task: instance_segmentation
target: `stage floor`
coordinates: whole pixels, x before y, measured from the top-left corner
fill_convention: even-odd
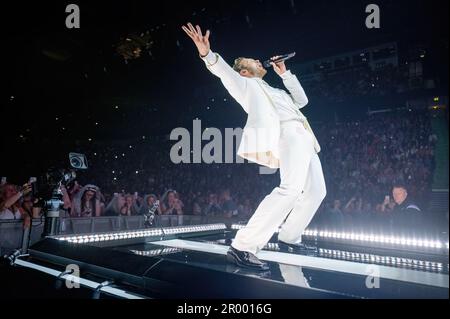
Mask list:
[[[448,298],[449,279],[448,274],[448,257],[444,260],[431,256],[388,251],[370,251],[352,247],[318,247],[317,251],[306,254],[297,254],[287,251],[280,250],[275,241],[270,242],[257,256],[270,264],[270,271],[264,273],[240,269],[226,262],[226,253],[236,232],[227,230],[220,234],[149,242],[108,248],[118,252],[163,260],[177,265],[175,277],[196,278],[198,280],[186,281],[191,283],[189,289],[194,296],[203,297],[209,282],[220,282],[221,287],[216,287],[216,291],[221,289],[224,297],[234,296],[245,297],[245,293],[231,281],[227,284],[227,279],[231,276],[239,282],[239,277],[248,284],[254,285],[254,289],[273,289],[260,294],[266,298]],[[169,274],[157,266],[153,274],[151,268],[145,275],[160,280]],[[222,281],[217,281],[217,277],[222,277]],[[221,292],[214,297],[222,297]],[[259,297],[256,292],[252,297]]]

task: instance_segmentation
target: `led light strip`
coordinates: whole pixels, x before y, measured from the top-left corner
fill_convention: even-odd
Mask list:
[[[152,230],[147,230],[126,232],[104,233],[97,234],[93,235],[80,235],[70,236],[52,237],[61,241],[65,241],[78,244],[81,244],[93,242],[100,242],[107,241],[128,239],[135,238],[140,238],[154,236],[162,236],[163,234],[162,229],[156,229]]]
[[[150,237],[155,236],[160,236],[187,233],[200,232],[216,230],[223,230],[227,228],[225,224],[211,224],[207,225],[184,226],[141,230],[133,231],[128,231],[85,235],[63,236],[56,236],[52,238],[62,241],[65,241],[78,244],[83,244],[87,243],[108,241]]]
[[[417,269],[423,269],[427,271],[432,271],[441,272],[444,264],[437,262],[433,262],[413,259],[387,256],[382,256],[370,254],[352,252],[337,250],[325,249],[319,248],[319,257],[329,257],[335,259],[348,260],[366,263],[371,263],[382,264],[390,266],[401,267],[405,267]]]
[[[309,230],[304,231],[304,236],[309,237],[339,239],[383,244],[398,245],[414,247],[429,248],[440,249],[444,247],[443,243],[441,241],[414,239],[401,237],[378,235],[370,235],[361,233],[339,232],[329,231]],[[447,250],[450,244],[446,243]]]
[[[278,244],[276,243],[270,243],[270,242],[266,244],[263,249],[271,251],[279,251],[281,250]]]
[[[327,257],[337,259],[360,262],[365,263],[373,263],[399,267],[406,267],[416,269],[421,269],[429,271],[441,272],[443,267],[442,263],[419,260],[414,259],[394,257],[388,256],[383,256],[371,254],[352,252],[319,248],[318,251],[320,257]],[[270,243],[265,245],[264,250],[273,251],[280,251],[280,246],[276,243]],[[448,263],[447,266],[448,269]]]
[[[401,237],[378,235],[370,235],[362,233],[340,232],[329,231],[313,230],[308,230],[308,229],[304,232],[303,236],[307,237],[318,238],[322,238],[335,239],[357,241],[383,244],[398,245],[423,248],[440,249],[445,248],[449,251],[449,242],[445,243],[445,244],[440,241],[432,240],[428,240],[414,239]],[[245,225],[239,224],[232,224],[231,229],[237,230],[241,229],[245,227]]]
[[[244,228],[246,225],[240,224],[232,224],[231,227],[231,229],[235,230],[239,230]],[[278,233],[278,230],[275,232]]]
[[[154,256],[167,255],[177,253],[182,251],[181,249],[177,248],[164,248],[162,249],[156,249],[147,251],[131,250],[130,251],[137,255],[144,256]]]
[[[165,234],[178,234],[185,233],[200,232],[216,230],[223,230],[227,228],[225,224],[210,224],[208,225],[203,225],[187,226],[183,226],[167,228],[163,228],[164,235]]]

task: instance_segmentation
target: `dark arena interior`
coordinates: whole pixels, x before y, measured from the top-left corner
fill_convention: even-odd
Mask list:
[[[7,300],[40,299],[144,299],[168,301],[173,313],[218,313],[221,309],[195,308],[195,299],[210,302],[230,299],[228,313],[270,314],[282,300],[317,299],[449,299],[448,58],[448,0],[309,1],[305,0],[82,1],[9,2],[2,5],[3,74],[6,81],[1,96],[2,141],[0,201],[0,295]]]

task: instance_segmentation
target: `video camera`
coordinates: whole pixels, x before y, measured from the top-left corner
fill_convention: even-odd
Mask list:
[[[73,153],[69,153],[69,162],[72,169],[62,169],[50,168],[43,177],[38,179],[37,183],[33,183],[33,196],[39,200],[33,205],[36,207],[41,207],[45,216],[44,231],[41,237],[49,236],[57,234],[58,221],[60,216],[60,209],[62,209],[64,204],[62,187],[69,189],[73,186],[77,176],[76,174],[76,170],[84,170],[88,168],[87,160],[85,154]]]

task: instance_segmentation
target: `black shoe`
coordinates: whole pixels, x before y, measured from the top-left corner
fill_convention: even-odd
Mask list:
[[[309,252],[313,252],[317,251],[317,247],[305,244],[305,243],[292,244],[284,242],[280,240],[279,239],[278,244],[281,250],[286,250],[289,252],[298,252],[302,253]]]
[[[227,258],[228,262],[232,263],[240,267],[261,271],[265,271],[269,270],[268,264],[259,260],[255,255],[249,252],[240,251],[231,246],[227,254]]]

